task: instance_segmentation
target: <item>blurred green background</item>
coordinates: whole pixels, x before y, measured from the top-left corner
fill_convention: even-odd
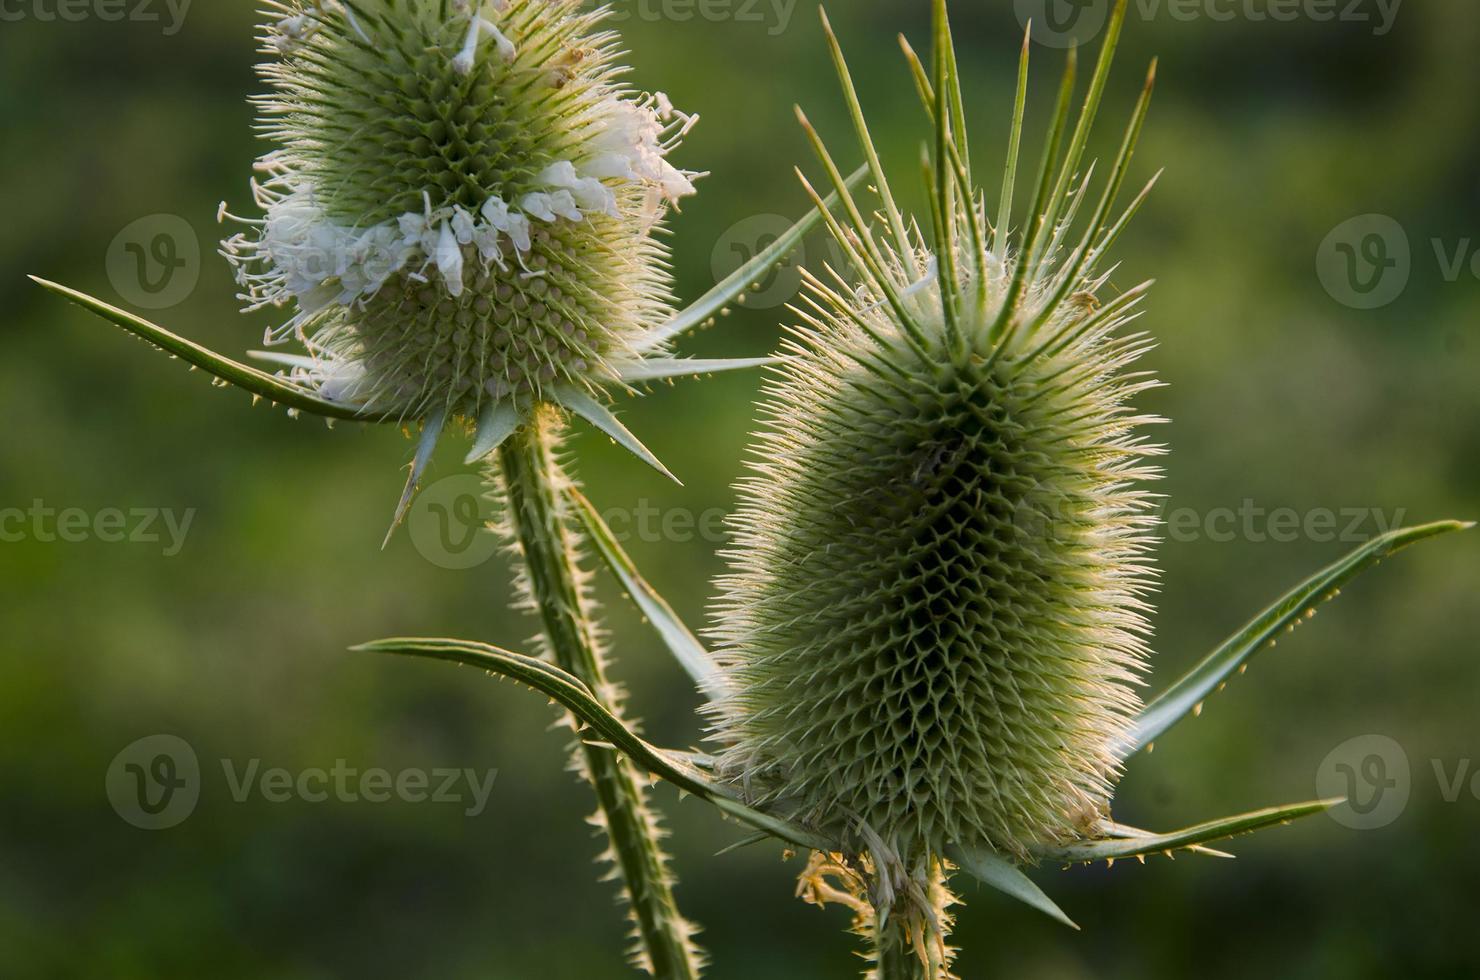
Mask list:
[[[0,24],[0,291],[5,355],[0,358],[0,508],[160,508],[195,517],[178,555],[162,544],[46,541],[32,532],[0,544],[0,969],[3,977],[425,977],[567,980],[626,976],[612,886],[594,883],[589,793],[568,774],[553,711],[527,692],[446,666],[365,658],[344,648],[381,635],[437,633],[524,645],[534,626],[513,611],[503,557],[460,571],[427,560],[410,533],[378,548],[412,445],[397,432],[297,421],[224,391],[23,280],[35,272],[121,302],[105,268],[108,245],[130,222],[157,213],[183,216],[203,243],[200,282],[183,303],[150,316],[220,350],[254,348],[268,319],[238,315],[226,264],[214,254],[216,202],[248,206],[254,50],[250,4],[198,3],[170,36],[159,22],[43,21],[28,0]],[[1168,507],[1203,516],[1225,510],[1359,511],[1411,522],[1480,515],[1480,289],[1470,267],[1454,276],[1438,256],[1480,248],[1480,10],[1468,3],[1404,4],[1385,35],[1368,23],[1132,16],[1096,147],[1111,148],[1151,55],[1161,54],[1160,88],[1132,181],[1168,172],[1120,248],[1115,287],[1159,279],[1143,324],[1161,341],[1149,363],[1170,385],[1143,402],[1166,417]],[[1361,833],[1324,817],[1235,843],[1239,861],[1163,860],[1037,876],[1084,929],[1078,934],[966,882],[958,932],[963,977],[1474,977],[1480,781],[1448,801],[1442,781],[1480,754],[1480,537],[1428,543],[1366,578],[1128,771],[1116,804],[1122,820],[1159,829],[1314,794],[1321,761],[1349,738],[1374,732],[1396,739],[1411,763],[1411,800],[1391,825]],[[673,224],[680,294],[696,298],[732,260],[736,224],[757,214],[800,214],[805,203],[789,168],[810,158],[791,114],[800,101],[840,151],[852,143],[811,5],[691,8],[654,1],[624,8],[635,81],[704,116],[677,159],[713,173]],[[685,911],[704,925],[715,978],[847,978],[859,973],[843,911],[808,908],[790,897],[797,865],[768,844],[713,858],[744,832],[663,788]],[[687,483],[674,488],[598,437],[576,435],[581,472],[599,506],[697,514],[731,505],[759,379],[733,376],[659,391],[626,407],[626,419]],[[1253,534],[1183,533],[1163,546],[1153,688],[1173,677],[1264,603],[1351,544],[1270,538],[1256,516]],[[233,801],[220,760],[243,766],[498,769],[486,812],[470,818],[455,804]],[[925,129],[894,34],[926,47],[926,4],[840,0],[832,10],[893,172],[912,177]],[[160,732],[191,743],[205,774],[198,809],[177,828],[149,833],[117,817],[105,792],[105,771],[125,745]],[[1395,303],[1369,312],[1339,304],[1321,285],[1315,257],[1331,229],[1372,211],[1394,217],[1412,242],[1412,273]],[[1012,4],[955,5],[979,171],[995,182],[1020,29]],[[658,744],[697,745],[696,697],[624,600],[603,585],[622,680]],[[701,535],[635,534],[628,547],[691,623],[702,623],[720,541]],[[685,346],[704,355],[754,355],[776,344],[781,308],[739,311]],[[1041,126],[1062,52],[1035,45],[1035,115]],[[461,447],[446,446],[431,480],[459,477]]]

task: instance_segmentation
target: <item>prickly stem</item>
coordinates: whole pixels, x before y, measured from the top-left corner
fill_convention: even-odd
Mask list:
[[[544,409],[504,444],[490,473],[495,488],[502,491],[507,534],[522,560],[529,606],[540,618],[551,660],[577,677],[615,712],[619,708],[615,690],[606,679],[599,637],[579,564],[579,540],[561,493],[569,480],[556,456],[561,422],[552,409]],[[640,776],[626,759],[607,749],[578,741],[574,747],[574,767],[585,775],[596,793],[599,809],[596,819],[609,837],[611,859],[626,892],[635,929],[637,965],[662,980],[694,980],[701,974],[702,956],[691,938],[696,928],[681,916],[672,892],[673,880],[659,842],[660,831]]]

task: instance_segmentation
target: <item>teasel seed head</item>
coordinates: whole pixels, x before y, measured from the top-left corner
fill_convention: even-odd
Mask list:
[[[1125,332],[1145,287],[1112,297],[1103,256],[1124,223],[1109,220],[1149,98],[1150,82],[1099,203],[1078,168],[1115,45],[1108,43],[1078,127],[1064,149],[1073,59],[1034,201],[1019,235],[1007,234],[1025,92],[1019,87],[1007,181],[995,227],[970,176],[960,93],[943,5],[938,3],[933,74],[906,47],[937,132],[928,171],[934,221],[928,234],[901,216],[880,166],[835,38],[829,37],[882,205],[877,223],[847,200],[848,220],[830,225],[860,280],[811,278],[808,302],[771,382],[748,478],[743,481],[715,630],[729,691],[712,704],[722,772],[758,804],[782,810],[836,839],[840,853],[868,854],[879,908],[892,892],[922,885],[908,873],[952,845],[983,847],[1025,861],[1036,846],[1082,838],[1106,811],[1118,773],[1116,750],[1134,717],[1144,660],[1154,520],[1144,482],[1155,476],[1142,416],[1130,400],[1154,382],[1130,369],[1149,341]],[[803,117],[825,169],[836,182],[838,167]]]
[[[666,247],[653,235],[667,208],[693,191],[692,177],[665,159],[695,119],[675,110],[664,95],[637,95],[619,81],[615,35],[599,29],[605,11],[587,11],[574,0],[273,0],[262,39],[270,59],[261,70],[272,91],[258,100],[261,132],[277,146],[259,162],[254,195],[266,216],[223,244],[250,308],[290,307],[293,315],[267,336],[270,345],[298,340],[306,353],[279,357],[293,381],[332,401],[415,420],[481,416],[494,404],[516,405],[520,414],[568,389],[588,394],[621,380],[625,369],[658,351],[640,346],[645,333],[671,316]]]

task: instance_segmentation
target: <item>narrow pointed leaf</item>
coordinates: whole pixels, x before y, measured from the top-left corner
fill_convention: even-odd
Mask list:
[[[1158,836],[1153,832],[1144,830],[1123,824],[1107,821],[1100,825],[1101,832],[1105,837],[1130,840],[1143,839]],[[1234,859],[1236,855],[1200,845],[1195,845],[1187,848],[1188,852],[1224,859]]]
[[[1258,652],[1332,596],[1341,586],[1402,548],[1422,540],[1475,526],[1471,524],[1449,521],[1393,531],[1376,538],[1301,583],[1223,643],[1170,688],[1150,702],[1140,714],[1119,755],[1123,759],[1149,745],[1198,706]]]
[[[1013,325],[1018,306],[1029,280],[1030,273],[1036,269],[1046,234],[1052,234],[1047,222],[1049,197],[1070,109],[1070,103],[1077,71],[1077,49],[1070,47],[1061,82],[1053,121],[1045,144],[1036,193],[1028,214],[1018,263],[1014,269],[1002,307],[990,330],[989,337],[994,342],[999,342]]]
[[[637,344],[639,351],[650,350],[673,338],[696,328],[734,302],[756,281],[787,257],[820,222],[822,214],[814,209],[768,247],[668,322],[652,331]],[[848,186],[854,186],[868,174],[868,168],[864,165],[848,177]],[[839,204],[839,195],[835,193],[826,198],[825,207],[830,210]]]
[[[322,399],[306,389],[251,366],[233,360],[175,334],[166,329],[79,291],[33,276],[32,280],[45,289],[65,298],[154,346],[199,368],[216,378],[257,396],[290,408],[333,419],[374,423],[400,422],[403,413],[364,410]]]
[[[1057,223],[1064,199],[1075,176],[1092,130],[1115,57],[1128,7],[1128,0],[1117,0],[1106,29],[1104,39],[1088,92],[1066,154],[1058,181],[1046,213],[1049,226]]]
[[[682,482],[668,470],[664,464],[623,425],[609,409],[584,392],[571,388],[563,388],[556,394],[556,401],[565,408],[579,416],[609,436],[620,445],[674,482],[682,486]]]
[[[915,265],[914,251],[905,226],[905,221],[896,204],[858,97],[842,48],[824,8],[819,8],[823,30],[859,142],[864,151],[868,167],[883,205],[883,211],[892,232],[898,254],[908,263]]]
[[[647,743],[629,729],[592,695],[589,689],[573,675],[542,660],[485,644],[447,639],[396,638],[378,641],[352,648],[356,651],[404,654],[473,666],[525,684],[559,703],[599,736],[649,771],[696,795],[707,796],[713,792],[712,786],[659,749]]]
[[[1131,838],[1115,838],[1091,841],[1060,847],[1038,849],[1034,855],[1046,860],[1068,863],[1078,863],[1141,857],[1189,848],[1288,823],[1300,818],[1324,812],[1344,803],[1344,799],[1337,798],[1269,808],[1212,821],[1174,832]]]
[[[715,857],[719,857],[771,839],[772,835],[768,833],[759,832],[748,836],[725,847],[715,853]]]
[[[669,752],[647,743],[618,719],[592,695],[589,689],[570,673],[536,658],[468,640],[399,638],[381,640],[351,648],[357,652],[401,654],[466,665],[520,682],[557,702],[615,750],[623,753],[642,769],[711,804],[749,826],[797,846],[828,850],[837,849],[835,844],[790,821],[752,809],[736,799],[730,790],[712,781],[684,760],[682,754]]]
[[[471,465],[483,459],[500,447],[503,443],[518,427],[520,420],[519,412],[511,402],[499,401],[486,406],[481,413],[476,432],[473,446],[465,458],[465,464]]]
[[[398,504],[391,526],[383,543],[383,548],[388,545],[396,530],[403,521],[423,475],[431,459],[446,422],[447,414],[445,409],[439,409],[425,421],[407,483]]]
[[[1031,25],[1025,31],[1020,55],[1012,124],[1010,129],[1008,153],[1000,199],[993,248],[997,256],[1005,261],[1009,241],[1013,204],[1017,181],[1017,173],[1021,155],[1021,148],[1029,75],[1031,39]]]
[[[800,107],[794,108],[798,120],[840,199],[852,226],[846,234],[836,223],[813,187],[803,177],[803,185],[821,212],[827,210],[825,217],[835,238],[846,250],[861,274],[867,275],[888,301],[905,335],[922,355],[929,347],[928,341],[915,315],[903,305],[893,273],[885,256],[870,229],[870,223],[851,192],[835,160],[818,132]],[[857,243],[858,249],[850,250],[848,244],[850,238]]]
[[[576,505],[576,513],[601,558],[658,633],[669,650],[699,687],[710,697],[718,697],[726,690],[721,673],[709,653],[678,616],[672,608],[640,574],[596,509],[584,495],[573,488],[568,492]]]
[[[999,855],[985,849],[956,847],[948,849],[948,856],[961,867],[983,883],[1027,905],[1076,930],[1080,929],[1021,869]]]
[[[633,383],[682,377],[690,377],[762,367],[777,363],[774,357],[719,359],[678,359],[648,358],[620,369],[619,381]]]

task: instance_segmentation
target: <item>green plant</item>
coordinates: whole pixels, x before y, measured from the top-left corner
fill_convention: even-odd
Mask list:
[[[580,417],[667,476],[669,470],[611,413],[611,396],[654,381],[755,367],[769,359],[699,360],[673,357],[672,341],[710,320],[789,254],[819,219],[811,215],[681,313],[672,307],[666,249],[656,234],[669,206],[694,191],[692,177],[666,160],[696,119],[675,111],[664,94],[639,95],[620,81],[616,35],[600,27],[609,10],[586,11],[579,0],[269,0],[262,36],[270,93],[257,99],[261,131],[277,145],[258,162],[253,190],[262,218],[231,218],[249,229],[222,243],[249,310],[287,307],[292,315],[266,335],[268,345],[296,341],[300,353],[256,353],[277,375],[222,356],[141,318],[53,282],[35,280],[159,348],[258,398],[325,419],[419,426],[418,447],[390,531],[401,523],[443,430],[458,425],[473,435],[467,463],[486,461],[489,486],[504,504],[506,540],[521,559],[520,602],[540,619],[548,658],[619,712],[576,558],[578,545],[561,494],[571,483],[556,455],[567,414]],[[629,761],[576,741],[572,764],[592,785],[610,845],[606,853],[631,910],[634,962],[661,977],[697,977],[703,960],[676,902],[645,785]]]
[[[592,784],[633,913],[636,963],[658,977],[696,977],[702,961],[678,907],[641,777],[655,774],[752,829],[744,844],[773,839],[808,852],[802,897],[851,908],[879,980],[950,976],[951,879],[959,870],[1068,924],[1069,920],[1024,869],[1186,851],[1217,857],[1211,843],[1325,810],[1334,800],[1274,807],[1162,834],[1117,823],[1110,808],[1123,761],[1163,735],[1348,581],[1404,546],[1469,526],[1447,521],[1384,534],[1293,588],[1144,706],[1133,685],[1146,669],[1146,604],[1154,530],[1144,484],[1155,475],[1132,398],[1153,381],[1129,370],[1147,341],[1126,333],[1148,285],[1105,298],[1108,253],[1151,187],[1115,212],[1150,101],[1154,64],[1100,195],[1082,163],[1125,19],[1118,3],[1079,118],[1069,127],[1077,61],[1071,52],[1028,208],[1012,232],[1029,73],[1025,41],[1001,195],[992,211],[973,180],[962,93],[944,0],[934,2],[934,53],[928,65],[902,45],[934,132],[922,164],[932,215],[924,230],[898,208],[836,38],[823,24],[867,164],[849,179],[802,116],[834,193],[791,233],[684,313],[671,312],[651,226],[690,183],[664,160],[666,100],[639,98],[614,86],[608,37],[574,3],[348,0],[282,4],[265,40],[285,58],[267,71],[279,94],[264,104],[284,149],[266,159],[260,230],[227,243],[251,300],[295,307],[281,335],[304,341],[279,377],[222,357],[132,315],[55,284],[41,284],[252,395],[330,419],[421,424],[422,437],[398,519],[445,424],[464,422],[503,510],[499,531],[521,559],[520,597],[543,627],[539,657],[457,639],[389,639],[356,648],[468,664],[533,687],[570,713],[575,764]],[[757,365],[760,361],[693,362],[668,356],[667,343],[732,301],[821,221],[852,262],[852,275],[812,276],[801,324],[776,364],[716,616],[711,653],[644,579],[573,479],[559,449],[567,414],[584,417],[648,462],[663,467],[605,408],[604,392],[653,379]],[[705,696],[718,747],[714,755],[657,748],[638,735],[610,684],[581,559],[587,545],[625,589]],[[624,169],[597,165],[603,125],[583,129],[593,117],[627,131]],[[527,140],[480,170],[486,154],[432,149],[486,143],[514,123]],[[365,125],[388,134],[350,157],[328,152]],[[325,240],[340,261],[329,274],[298,261]],[[877,215],[852,190],[865,174],[877,196]]]

